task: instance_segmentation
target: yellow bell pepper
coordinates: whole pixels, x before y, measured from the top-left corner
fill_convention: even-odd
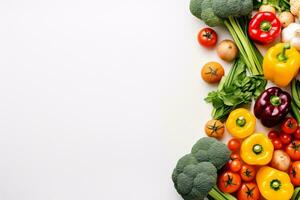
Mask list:
[[[294,188],[287,173],[283,172],[267,166],[264,166],[258,170],[256,177],[256,181],[261,194],[265,199],[270,200],[287,200],[291,199],[292,196],[294,191]]]
[[[248,110],[243,108],[239,108],[231,112],[226,122],[226,127],[229,133],[234,137],[239,138],[243,138],[247,137],[253,133],[255,129],[256,123],[256,119],[253,114],[251,114]]]
[[[241,145],[240,153],[242,160],[248,164],[253,165],[264,165],[268,164],[271,160],[273,155],[274,148],[272,143],[269,138],[268,138],[262,133],[255,133],[244,140]]]
[[[273,47],[268,50],[264,58],[263,63],[263,69],[264,75],[267,80],[270,80],[280,87],[284,87],[288,85],[291,81],[297,74],[300,66],[300,53],[293,47],[291,47],[289,43],[279,43]]]

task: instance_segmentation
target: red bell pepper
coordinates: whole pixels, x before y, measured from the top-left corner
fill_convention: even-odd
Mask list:
[[[279,20],[276,16],[276,15],[270,12],[259,12],[255,15],[254,15],[249,24],[248,31],[249,36],[252,40],[256,42],[264,45],[268,44],[272,42],[280,35],[281,29],[281,24]]]

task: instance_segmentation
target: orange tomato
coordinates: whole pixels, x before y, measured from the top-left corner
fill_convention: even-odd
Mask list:
[[[208,83],[218,83],[221,79],[223,75],[224,77],[224,69],[221,64],[220,64],[216,62],[208,62],[202,67],[201,74],[202,79]]]
[[[243,181],[251,181],[255,178],[256,174],[256,172],[255,167],[250,165],[244,164],[243,164],[241,168],[240,174]]]
[[[289,170],[289,174],[291,181],[294,184],[292,185],[299,186],[300,186],[300,161],[297,161],[293,163],[292,164]]]
[[[240,174],[228,171],[223,173],[218,177],[218,187],[222,192],[227,193],[231,193],[236,192],[240,187],[241,183],[241,179]]]

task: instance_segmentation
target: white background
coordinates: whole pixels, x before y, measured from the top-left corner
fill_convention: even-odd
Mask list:
[[[199,46],[196,40],[197,31],[204,25],[189,13],[189,1],[157,0],[148,1],[140,0],[113,1],[95,0],[26,0],[12,0],[0,2],[0,200],[115,200],[119,199],[134,200],[170,200],[181,199],[176,193],[171,180],[171,173],[178,159],[189,151],[193,144],[203,135],[203,125],[210,117],[211,106],[206,104],[203,99],[210,90],[215,88],[204,83],[200,77],[201,66],[207,62],[215,60],[223,64],[227,70],[230,66],[217,58],[214,50],[207,50]],[[218,27],[218,33],[221,39],[227,38],[228,34]]]

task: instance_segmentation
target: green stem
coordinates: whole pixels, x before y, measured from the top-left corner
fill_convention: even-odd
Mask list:
[[[291,105],[291,111],[295,119],[297,120],[298,124],[300,124],[300,113],[298,108],[294,101],[295,100],[292,100]]]

